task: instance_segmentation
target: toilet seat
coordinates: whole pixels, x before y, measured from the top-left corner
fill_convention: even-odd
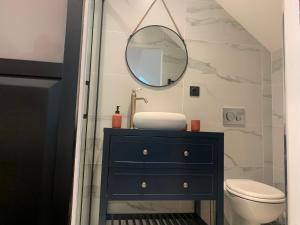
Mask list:
[[[249,200],[265,203],[281,203],[285,202],[285,194],[276,188],[262,183],[251,180],[245,179],[229,179],[225,181],[225,187],[228,192],[242,198]]]

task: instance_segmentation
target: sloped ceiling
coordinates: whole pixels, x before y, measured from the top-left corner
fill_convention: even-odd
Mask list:
[[[233,17],[250,33],[263,45],[271,52],[273,52],[283,47],[283,0],[215,0]]]

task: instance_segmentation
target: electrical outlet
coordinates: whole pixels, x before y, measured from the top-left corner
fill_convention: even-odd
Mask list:
[[[190,86],[190,96],[195,97],[199,97],[200,95],[200,87],[198,86]]]
[[[226,126],[232,126],[245,127],[246,118],[245,117],[245,109],[243,108],[223,108],[223,125]]]

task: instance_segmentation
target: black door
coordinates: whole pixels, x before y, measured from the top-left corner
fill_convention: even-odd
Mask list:
[[[0,59],[0,225],[66,225],[70,223],[74,153],[76,124],[76,107],[81,33],[82,0],[68,0],[68,7],[65,44],[64,63],[39,62],[20,60]]]
[[[29,224],[33,225],[44,224],[52,224],[52,197],[53,190],[57,141],[57,135],[59,119],[59,112],[61,89],[61,81],[55,80],[41,79],[0,77],[0,101],[1,105],[0,116],[0,178],[1,182],[0,189],[1,196],[0,205],[3,224]]]

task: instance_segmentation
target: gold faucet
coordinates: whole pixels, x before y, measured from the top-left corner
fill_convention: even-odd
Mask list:
[[[134,128],[133,119],[134,115],[136,111],[136,101],[139,100],[143,100],[147,105],[148,101],[146,98],[141,97],[137,97],[137,91],[141,90],[141,88],[137,88],[139,89],[132,90],[131,97],[131,103],[130,120],[130,128]]]

